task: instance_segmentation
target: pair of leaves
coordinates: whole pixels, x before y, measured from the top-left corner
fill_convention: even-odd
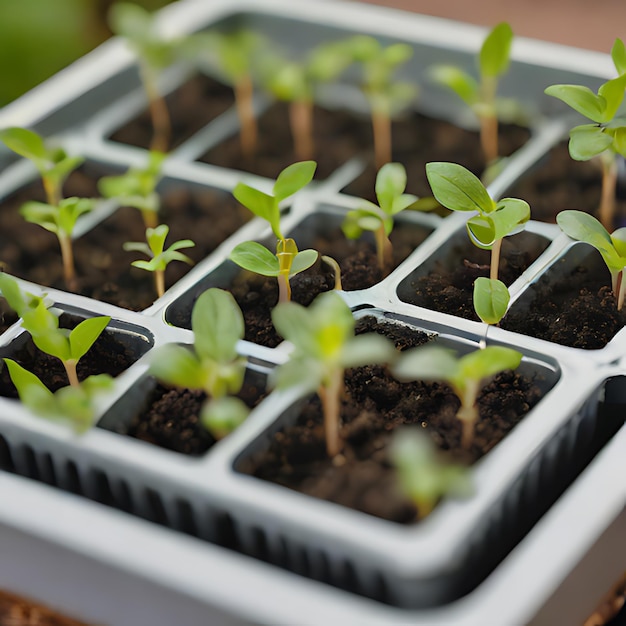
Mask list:
[[[267,221],[278,239],[284,239],[280,227],[280,214],[279,203],[291,196],[309,184],[313,178],[317,165],[315,161],[302,161],[291,165],[281,171],[273,185],[272,194],[267,194],[255,188],[241,182],[236,185],[233,191],[233,195],[238,201],[255,215]]]
[[[411,194],[404,194],[407,182],[406,170],[401,163],[387,163],[379,169],[376,179],[375,190],[379,205],[369,202],[364,203],[362,207],[349,211],[342,225],[342,229],[347,238],[354,239],[359,238],[363,231],[376,231],[382,227],[387,237],[391,233],[394,223],[394,216],[406,209],[413,208],[418,208],[418,198]]]
[[[505,74],[508,70],[510,62],[510,51],[513,38],[513,33],[509,24],[502,21],[489,32],[482,45],[478,57],[478,66],[481,82],[477,81],[473,76],[455,66],[445,65],[434,66],[430,71],[431,77],[437,82],[447,87],[457,94],[463,101],[471,107],[475,107],[482,101],[486,94],[481,92],[481,84],[486,80],[493,80]]]
[[[37,224],[47,230],[56,234],[59,238],[66,237],[71,237],[79,217],[84,214],[90,212],[95,207],[95,201],[87,198],[70,197],[61,200],[57,206],[45,203],[33,201],[27,202],[21,206],[20,212],[26,221]]]
[[[311,389],[317,389],[320,385],[327,386],[334,377],[339,376],[343,377],[343,369],[373,363],[381,363],[390,360],[395,354],[395,348],[386,338],[375,334],[354,336],[354,320],[351,310],[336,292],[325,292],[317,297],[311,305],[307,308],[293,302],[279,303],[272,312],[272,320],[276,329],[282,337],[291,342],[295,349],[289,362],[277,369],[275,382],[281,388],[304,384]]]
[[[277,277],[282,274],[291,277],[311,267],[316,261],[318,257],[318,252],[311,249],[299,251],[294,240],[289,238],[277,241],[277,251],[275,255],[265,247],[257,242],[252,241],[240,243],[231,251],[229,258],[242,268],[264,276]]]
[[[500,280],[483,277],[478,277],[474,283],[473,298],[473,304],[476,313],[483,322],[487,324],[497,324],[503,318],[507,311],[510,299],[510,294],[506,285]]]
[[[173,261],[181,261],[190,264],[194,264],[190,258],[179,251],[181,249],[194,247],[195,243],[188,239],[176,241],[166,249],[164,249],[166,239],[169,232],[169,226],[162,224],[154,228],[146,228],[146,242],[126,242],[123,246],[124,250],[141,252],[150,257],[150,261],[139,260],[132,262],[133,266],[152,272],[160,271],[164,271],[169,263]]]
[[[95,396],[111,389],[114,380],[108,375],[104,374],[87,377],[79,386],[69,386],[61,388],[55,393],[51,392],[41,381],[37,376],[25,369],[13,360],[4,358],[4,362],[7,366],[11,379],[17,389],[21,402],[38,415],[55,419],[69,420],[76,432],[84,432],[92,425],[95,414]]]
[[[467,223],[468,234],[475,245],[485,249],[490,249],[496,241],[521,229],[530,216],[530,207],[525,201],[514,198],[505,198],[494,203],[484,186],[476,176],[460,165],[454,163],[432,162],[426,165],[426,174],[434,196],[439,203],[450,210],[459,211],[477,211],[478,215],[469,219]]]

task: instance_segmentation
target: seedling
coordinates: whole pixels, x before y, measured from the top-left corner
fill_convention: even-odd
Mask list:
[[[181,249],[194,247],[195,243],[188,239],[176,241],[165,250],[165,240],[169,232],[169,227],[163,223],[155,228],[146,228],[146,242],[127,242],[123,244],[124,251],[140,251],[150,258],[150,261],[141,260],[133,261],[132,266],[154,273],[155,285],[158,298],[165,294],[165,271],[169,263],[173,261],[180,261],[190,264],[194,264],[190,258],[179,251]]]
[[[585,212],[573,210],[561,211],[557,216],[557,222],[559,226],[567,235],[573,239],[587,243],[599,251],[611,275],[613,293],[617,301],[617,309],[622,310],[626,288],[626,282],[624,278],[624,270],[626,266],[626,228],[620,228],[610,234],[598,220]]]
[[[4,361],[8,369],[11,379],[17,390],[21,402],[35,413],[44,417],[69,421],[77,433],[81,433],[85,431],[92,425],[96,409],[95,400],[98,395],[111,389],[113,382],[112,377],[106,374],[94,375],[88,377],[78,385],[71,385],[60,389],[54,393],[47,388],[36,375],[30,372],[11,359],[5,358]]]
[[[344,42],[331,42],[321,44],[311,50],[305,59],[299,62],[294,60],[274,57],[269,55],[266,59],[264,72],[267,77],[264,82],[266,87],[275,98],[289,102],[290,125],[293,139],[296,158],[303,160],[311,159],[315,153],[313,126],[313,108],[315,91],[319,84],[328,83],[336,79],[352,62],[351,52]]]
[[[468,450],[473,441],[475,424],[479,418],[477,398],[485,380],[504,370],[516,369],[521,362],[522,354],[512,349],[500,346],[490,346],[472,352],[461,357],[454,355],[452,351],[438,346],[427,346],[404,351],[392,367],[393,374],[401,381],[425,380],[447,382],[462,403],[456,415],[462,424],[461,445]]]
[[[465,466],[452,463],[439,454],[430,438],[424,433],[413,428],[404,428],[394,431],[390,449],[390,456],[396,471],[401,491],[416,504],[419,519],[423,519],[429,515],[441,498],[447,495],[464,496],[470,492],[470,482],[468,470]]]
[[[0,272],[0,290],[10,306],[22,319],[22,327],[31,334],[34,343],[42,352],[57,358],[62,362],[67,374],[70,385],[78,387],[79,383],[76,368],[79,361],[89,350],[111,320],[110,316],[95,317],[86,319],[81,322],[72,330],[64,329],[59,327],[59,318],[47,308],[43,298],[22,292],[14,279],[6,274]]]
[[[618,78],[610,80],[601,85],[596,95],[587,86],[558,84],[547,87],[545,93],[561,100],[594,123],[575,126],[570,130],[569,151],[571,158],[578,161],[587,161],[599,155],[602,166],[602,189],[598,213],[600,221],[607,230],[612,230],[614,221],[617,174],[617,166],[616,153],[626,157],[626,118],[616,116],[623,99],[626,86],[626,52],[623,42],[617,38],[611,52],[614,64],[619,74]]]
[[[150,151],[148,158],[148,164],[142,168],[130,167],[127,172],[121,175],[103,177],[98,182],[99,191],[104,197],[116,199],[120,206],[127,206],[137,208],[141,213],[146,228],[155,228],[158,224],[158,215],[160,208],[160,198],[156,188],[161,176],[162,165],[166,155],[160,152]]]
[[[387,274],[392,266],[392,246],[389,236],[393,229],[395,216],[404,210],[415,206],[418,200],[416,196],[404,193],[407,181],[406,171],[403,165],[399,163],[386,163],[377,174],[375,190],[379,205],[366,201],[357,209],[349,211],[342,225],[343,233],[350,239],[358,239],[364,231],[372,231],[375,237],[378,263],[383,274]]]
[[[414,50],[408,44],[398,43],[384,47],[373,37],[363,35],[354,37],[348,40],[347,45],[351,51],[353,59],[362,65],[363,76],[361,88],[369,103],[371,112],[374,142],[375,162],[377,170],[392,160],[391,120],[396,113],[407,105],[415,97],[416,87],[408,82],[394,82],[393,75],[397,68],[411,58]]]
[[[239,244],[231,251],[229,258],[244,269],[266,276],[274,276],[278,278],[279,292],[279,302],[290,301],[291,295],[290,278],[312,266],[317,259],[318,253],[314,250],[299,251],[294,240],[283,236],[280,226],[280,202],[291,196],[304,187],[312,180],[316,165],[315,161],[305,161],[290,165],[281,172],[274,183],[271,195],[239,182],[233,190],[234,197],[254,214],[267,221],[278,241],[275,254],[257,242],[250,241]]]
[[[277,369],[275,382],[279,388],[302,386],[318,393],[323,407],[326,447],[329,457],[334,457],[343,449],[339,432],[341,399],[344,394],[344,372],[346,368],[389,361],[395,353],[395,348],[388,340],[378,334],[354,335],[354,318],[349,308],[335,291],[320,294],[308,308],[292,302],[279,304],[272,312],[272,319],[277,332],[295,346],[289,361]]]
[[[242,313],[231,294],[219,289],[213,288],[201,293],[193,307],[191,323],[194,339],[193,351],[178,345],[165,345],[156,351],[150,366],[150,373],[162,382],[182,388],[198,389],[206,392],[208,398],[201,411],[200,420],[217,440],[233,430],[246,419],[249,409],[242,400],[233,396],[241,390],[245,376],[246,359],[237,354],[236,344],[244,335],[244,322]]]
[[[530,217],[530,207],[524,200],[513,198],[505,198],[495,201],[490,197],[485,187],[477,177],[461,165],[443,162],[431,162],[426,165],[427,177],[436,200],[445,207],[453,211],[478,212],[467,220],[466,226],[469,237],[473,244],[482,249],[491,250],[491,257],[489,282],[476,281],[475,286],[474,300],[477,313],[486,323],[497,323],[505,313],[508,305],[508,289],[498,278],[501,245],[503,238],[521,231]]]
[[[171,129],[171,121],[166,102],[159,90],[158,79],[161,72],[175,62],[178,52],[179,42],[175,40],[166,40],[158,32],[155,17],[139,5],[125,2],[118,2],[111,7],[108,18],[111,29],[115,34],[124,38],[137,56],[140,76],[149,104],[153,127],[153,136],[150,147],[151,150],[166,153],[169,148]]]
[[[0,138],[11,150],[33,162],[41,176],[46,196],[46,202],[27,202],[21,208],[21,213],[27,221],[35,223],[56,234],[61,250],[65,284],[68,289],[75,290],[76,280],[72,244],[72,234],[79,216],[93,209],[94,202],[88,199],[70,198],[62,200],[62,188],[67,177],[85,160],[81,157],[71,157],[61,148],[48,146],[38,134],[28,129],[12,127],[0,131]]]
[[[496,160],[499,155],[498,140],[498,103],[496,95],[498,81],[509,70],[511,44],[513,39],[513,33],[509,24],[502,21],[489,32],[482,45],[478,57],[479,80],[455,66],[443,65],[432,67],[431,74],[436,81],[452,90],[469,106],[480,121],[480,138],[482,148],[487,165]]]
[[[233,32],[225,33],[214,31],[206,33],[200,33],[192,37],[190,44],[194,51],[196,60],[203,68],[214,69],[217,60],[218,70],[233,87],[237,112],[240,124],[240,134],[242,153],[245,158],[250,158],[256,150],[258,132],[253,103],[254,88],[253,79],[253,69],[254,61],[260,52],[262,40],[259,35],[249,30],[242,29]]]

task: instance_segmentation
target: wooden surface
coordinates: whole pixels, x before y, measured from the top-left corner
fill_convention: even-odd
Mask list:
[[[626,40],[626,0],[423,0],[358,0],[365,2],[436,16],[449,18],[489,27],[501,21],[509,21],[516,35],[529,37],[608,53],[616,37]]]

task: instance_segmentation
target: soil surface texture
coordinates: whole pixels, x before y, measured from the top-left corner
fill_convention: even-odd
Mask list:
[[[461,430],[459,421],[455,416],[460,402],[446,384],[415,382],[401,384],[392,378],[383,366],[370,366],[348,370],[345,379],[347,393],[342,403],[342,422],[340,434],[344,442],[344,451],[333,461],[326,456],[321,408],[316,396],[300,404],[296,421],[272,435],[267,448],[239,461],[238,470],[278,484],[376,516],[399,523],[413,523],[418,517],[417,508],[399,492],[388,449],[393,432],[398,428],[410,425],[425,430],[442,451],[457,462],[472,463],[490,450],[514,427],[540,398],[541,392],[535,382],[509,371],[498,375],[481,390],[479,399],[480,421],[476,424],[474,441],[468,451],[460,447]],[[426,334],[402,326],[382,324],[367,318],[359,327],[359,332],[377,332],[389,336],[400,349],[427,343]]]

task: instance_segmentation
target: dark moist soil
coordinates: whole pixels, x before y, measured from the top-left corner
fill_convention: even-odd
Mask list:
[[[591,269],[587,266],[578,266],[555,284],[546,276],[536,284],[531,292],[533,296],[525,296],[518,304],[513,306],[502,321],[501,326],[506,329],[571,347],[587,349],[602,349],[626,323],[626,310],[617,311],[616,301],[610,287],[610,277],[607,268],[595,268]]]
[[[119,210],[75,242],[74,250],[78,284],[78,293],[132,310],[141,310],[151,305],[156,298],[153,275],[149,272],[132,267],[131,262],[145,257],[139,253],[123,251],[122,246],[125,241],[145,241],[145,229],[139,210],[126,207]],[[174,183],[163,190],[160,221],[171,226],[166,245],[180,239],[192,239],[196,246],[183,251],[195,262],[202,260],[249,219],[251,215],[228,194],[197,186]],[[59,245],[55,235],[36,225],[26,222],[19,213],[20,206],[27,200],[44,200],[42,184],[37,181],[6,199],[0,206],[0,247],[3,252],[2,261],[5,271],[35,283],[65,290]],[[65,186],[65,196],[98,197],[96,182],[106,172],[89,165],[73,173]],[[192,268],[186,263],[172,262],[166,270],[166,289],[171,286]]]
[[[569,154],[567,142],[563,142],[552,148],[543,160],[525,176],[511,189],[505,195],[524,199],[530,204],[532,219],[554,223],[559,212],[573,209],[587,212],[597,217],[597,211],[601,195],[601,170],[599,162],[595,160],[581,162],[573,160]],[[626,201],[622,200],[617,203],[615,228],[626,225]]]
[[[202,426],[199,417],[201,409],[207,397],[203,391],[167,387],[159,384],[152,393],[147,403],[146,409],[134,417],[126,433],[131,436],[161,447],[191,456],[202,456],[217,440]],[[250,409],[254,408],[266,394],[265,385],[247,378],[238,397],[242,399]]]
[[[0,297],[0,334],[4,332],[13,324],[18,321],[18,316],[16,314],[9,306],[7,302],[4,298]]]
[[[496,445],[540,399],[541,391],[533,381],[510,372],[502,372],[483,388],[479,396],[480,420],[476,425],[476,434],[471,449],[460,449],[461,428],[455,415],[460,403],[447,385],[434,383],[398,383],[381,365],[350,369],[345,375],[347,395],[342,404],[341,436],[344,441],[344,451],[333,461],[326,456],[320,404],[316,397],[307,400],[301,408],[295,425],[287,426],[273,435],[267,449],[243,459],[238,465],[238,470],[310,495],[337,503],[385,519],[403,524],[415,522],[418,516],[417,508],[397,490],[395,473],[388,458],[388,446],[394,429],[407,425],[420,426],[450,459],[467,464],[473,463]],[[427,336],[417,331],[393,325],[391,336],[400,350],[428,342]],[[388,325],[369,320],[358,332],[377,332],[388,335]]]
[[[77,371],[80,381],[94,374],[108,374],[115,377],[124,371],[146,351],[138,346],[133,346],[121,340],[119,334],[109,330],[105,330],[77,365]],[[9,345],[2,348],[1,356],[11,358],[38,377],[53,392],[69,384],[65,370],[59,359],[41,352],[27,335],[23,335]],[[6,367],[2,367],[0,374],[0,397],[18,398],[17,391],[10,378]],[[60,319],[60,326],[64,328],[74,328],[82,319],[64,313]]]
[[[234,104],[233,89],[213,79],[203,75],[196,75],[165,97],[172,123],[172,138],[170,146],[170,150],[177,147],[214,119],[223,113]],[[152,120],[147,110],[110,135],[111,140],[147,149],[152,139],[153,133]]]
[[[478,277],[489,277],[490,251],[480,250],[468,240],[462,244],[454,246],[442,260],[435,263],[433,268],[428,274],[408,280],[410,284],[401,286],[400,297],[403,301],[437,311],[447,313],[476,321],[480,321],[474,310],[473,301],[473,284]],[[526,233],[522,233],[504,239],[501,254],[499,277],[506,285],[511,285],[522,273],[545,249],[549,242],[543,238]]]
[[[4,591],[0,591],[0,626],[88,626],[86,623],[78,621],[63,615],[43,605],[26,598]]]
[[[481,174],[485,165],[480,149],[478,134],[429,117],[414,113],[394,121],[392,127],[394,152],[393,159],[406,165],[409,180],[406,192],[432,196],[425,178],[424,166],[429,161],[443,160],[461,163],[476,173]],[[341,165],[357,155],[367,158],[367,170],[345,190],[350,194],[373,200],[375,173],[371,123],[368,117],[341,110],[328,110],[317,106],[314,111],[315,159],[318,163],[316,178],[325,179]],[[288,122],[288,110],[285,103],[275,103],[259,118],[259,147],[254,159],[244,159],[241,153],[239,135],[233,136],[209,150],[199,159],[212,164],[246,171],[274,179],[283,168],[297,160],[293,152],[293,145]],[[527,141],[530,132],[520,127],[502,127],[502,155],[509,155]]]
[[[229,287],[244,316],[246,332],[245,339],[267,347],[276,347],[282,340],[271,323],[271,312],[278,300],[277,279],[240,271]],[[364,239],[353,241],[347,240],[339,228],[314,238],[310,246],[323,255],[331,255],[341,266],[342,285],[345,290],[365,289],[379,282],[384,277],[377,264],[374,244]],[[321,293],[334,288],[334,274],[327,265],[318,260],[312,268],[291,278],[292,300],[307,307]],[[423,227],[399,222],[391,234],[395,267],[405,259],[431,232]],[[190,328],[191,307],[174,307],[168,309],[168,321],[176,326]]]

